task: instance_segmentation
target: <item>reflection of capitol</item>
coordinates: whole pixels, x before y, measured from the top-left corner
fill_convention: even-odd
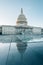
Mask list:
[[[6,60],[6,65],[18,65],[22,65],[25,52],[26,52],[27,47],[27,43],[25,41],[25,43],[18,41],[16,44],[17,49],[15,49],[15,51],[13,51],[11,50],[12,46],[11,48],[11,43],[10,43],[8,52]],[[18,54],[19,51],[20,54]],[[14,50],[14,48],[12,49]],[[10,56],[10,54],[11,54],[11,55]],[[18,62],[18,60],[19,60],[19,61]],[[20,64],[18,64],[18,63],[19,63]]]
[[[16,26],[4,25],[0,26],[0,32],[1,36],[3,34],[21,34],[25,32],[25,34],[32,34],[30,33],[35,34],[43,34],[43,28],[39,27],[35,27],[29,26],[27,24],[27,20],[24,14],[23,13],[23,9],[21,7],[21,12],[17,19],[16,24]]]
[[[22,54],[26,51],[27,45],[26,41],[25,43],[21,42],[18,42],[17,44],[17,48],[20,54]]]
[[[19,65],[23,65],[23,60],[24,54],[26,51],[27,47],[27,43],[25,42],[26,43],[20,42],[18,42],[17,45],[17,49],[19,52],[21,56],[21,64]]]

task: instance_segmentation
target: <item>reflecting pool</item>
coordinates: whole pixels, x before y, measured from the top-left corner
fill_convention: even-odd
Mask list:
[[[5,43],[0,42],[0,65],[43,65],[43,38],[39,38],[41,39],[34,39],[27,42],[24,42],[19,40],[15,42],[11,42],[7,43],[9,42]],[[6,39],[5,38],[5,40],[6,40]]]

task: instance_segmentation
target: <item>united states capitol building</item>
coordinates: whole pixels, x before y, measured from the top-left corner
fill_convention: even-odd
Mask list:
[[[21,7],[21,12],[17,19],[16,24],[16,26],[6,25],[4,25],[0,26],[0,35],[5,35],[12,34],[10,35],[16,34],[16,35],[20,34],[24,34],[25,32],[25,36],[27,34],[43,34],[43,28],[39,27],[37,27],[29,26],[26,18],[24,14],[23,13],[23,9]]]

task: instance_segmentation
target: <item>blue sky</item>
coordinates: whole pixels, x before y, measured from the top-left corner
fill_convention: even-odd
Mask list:
[[[23,8],[23,11],[27,19],[28,25],[33,26],[43,27],[43,0],[0,0],[0,25],[15,25],[16,24],[17,18],[20,13],[20,9]]]

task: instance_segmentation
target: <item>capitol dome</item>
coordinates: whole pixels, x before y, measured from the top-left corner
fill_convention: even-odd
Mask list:
[[[23,13],[23,9],[21,7],[21,14],[18,16],[16,24],[19,25],[27,25],[27,21],[25,20],[27,20],[24,14]]]

